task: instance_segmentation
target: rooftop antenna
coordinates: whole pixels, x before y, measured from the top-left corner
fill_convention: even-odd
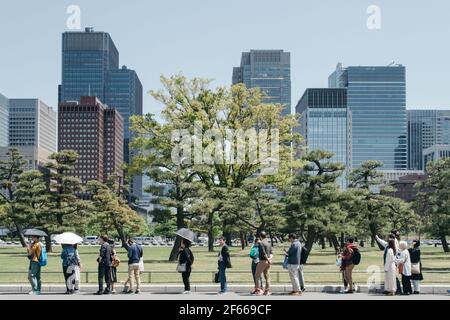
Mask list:
[[[396,65],[395,61],[393,61],[387,66],[391,66]]]

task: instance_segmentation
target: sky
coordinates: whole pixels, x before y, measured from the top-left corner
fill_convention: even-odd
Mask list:
[[[231,84],[232,68],[240,64],[241,52],[253,49],[282,49],[291,53],[292,107],[294,107],[306,88],[327,87],[327,78],[339,62],[348,65],[387,65],[394,61],[407,67],[407,109],[426,108],[450,109],[450,90],[448,78],[450,71],[450,1],[446,0],[260,0],[135,0],[131,1],[113,0],[16,0],[2,2],[0,13],[0,92],[10,98],[39,98],[56,109],[57,103],[57,87],[61,80],[61,34],[68,30],[66,22],[70,15],[66,13],[68,5],[78,5],[81,10],[81,28],[92,26],[95,30],[109,32],[120,53],[120,64],[136,70],[144,87],[144,112],[159,113],[162,107],[146,92],[161,88],[159,79],[161,75],[169,76],[180,72],[189,77],[200,77],[213,79],[212,87]],[[380,7],[380,29],[369,29],[366,24],[371,15],[366,11],[371,4]]]

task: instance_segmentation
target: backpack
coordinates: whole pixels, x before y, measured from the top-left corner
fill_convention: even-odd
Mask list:
[[[42,266],[46,266],[47,264],[47,256],[46,247],[39,244],[41,248],[41,254],[38,260],[39,265]]]
[[[361,259],[361,255],[358,249],[354,247],[352,257],[352,262],[354,265],[358,265],[360,263]]]
[[[66,253],[66,261],[68,266],[74,265],[78,265],[78,263],[75,250],[73,249],[71,250],[67,250]]]
[[[302,246],[301,249],[300,259],[300,263],[301,265],[305,265],[307,260],[308,255],[308,251],[306,247],[304,246]]]

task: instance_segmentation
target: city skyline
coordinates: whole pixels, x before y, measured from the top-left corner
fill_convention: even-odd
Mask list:
[[[366,25],[367,15],[366,10],[371,1],[322,2],[315,4],[286,1],[281,8],[286,17],[279,25],[264,26],[264,21],[274,14],[276,5],[266,1],[241,4],[234,1],[227,3],[205,3],[197,13],[187,4],[177,1],[166,3],[142,3],[124,4],[114,1],[107,2],[110,8],[107,15],[99,15],[105,2],[90,3],[86,1],[78,1],[81,11],[81,28],[92,26],[96,30],[110,33],[117,46],[121,48],[121,60],[126,61],[129,67],[139,72],[145,91],[160,89],[159,75],[171,75],[182,71],[188,77],[198,76],[215,79],[213,86],[230,85],[230,70],[236,63],[236,54],[254,49],[282,49],[291,53],[292,94],[291,101],[298,101],[305,89],[326,87],[326,78],[330,70],[339,62],[348,65],[389,65],[393,60],[408,67],[407,109],[429,108],[442,109],[450,108],[450,93],[445,88],[445,80],[448,69],[447,57],[450,52],[448,44],[438,40],[438,35],[450,29],[443,18],[449,3],[433,9],[434,19],[426,14],[432,9],[417,1],[415,5],[406,6],[398,3],[381,3],[383,23],[380,30],[369,30]],[[38,97],[56,108],[57,104],[56,86],[59,82],[61,70],[60,59],[57,55],[61,33],[66,32],[67,8],[72,3],[65,1],[57,4],[44,1],[37,3],[27,3],[25,11],[21,0],[4,6],[9,13],[3,20],[8,27],[0,31],[0,35],[9,46],[9,50],[3,52],[0,64],[5,75],[0,81],[0,92],[9,97]],[[160,113],[161,107],[146,93],[144,99],[144,112]],[[192,17],[219,10],[224,16],[205,17],[208,28]],[[241,18],[251,9],[259,18],[247,22]],[[191,46],[193,36],[208,40],[206,45]],[[24,59],[30,55],[25,46],[37,46],[41,49],[33,52],[33,59]],[[311,37],[306,50],[300,38],[307,35]],[[258,32],[237,33],[250,25]],[[236,15],[232,25],[223,24],[221,20],[229,20],[232,14]],[[164,16],[173,13],[169,22],[164,22]],[[24,19],[13,19],[18,13]],[[13,41],[18,35],[23,41]],[[137,16],[131,21],[126,17]],[[232,35],[235,41],[227,41]],[[336,33],[345,37],[335,37]],[[238,4],[241,9],[236,11]]]

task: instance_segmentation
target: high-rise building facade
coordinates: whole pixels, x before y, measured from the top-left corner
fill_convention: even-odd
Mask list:
[[[13,147],[17,148],[27,162],[27,169],[39,169],[42,165],[48,161],[48,156],[57,151],[57,114],[54,110],[39,99],[9,99],[9,147]],[[1,154],[5,154],[4,149]]]
[[[143,87],[135,71],[128,69],[125,65],[120,69],[109,71],[107,81],[106,102],[109,106],[113,106],[122,116],[124,120],[124,158],[125,162],[129,163],[129,150],[128,146],[131,138],[129,119],[131,115],[142,115],[143,111]]]
[[[341,163],[345,165],[345,170],[343,176],[337,181],[344,190],[347,186],[347,176],[351,167],[351,145],[350,141],[351,137],[351,114],[347,106],[347,89],[325,89],[307,89],[298,103],[296,107],[296,113],[300,115],[300,132],[304,138],[306,146],[308,150],[316,150],[318,149],[334,153],[332,161]]]
[[[104,179],[115,174],[122,176],[123,152],[123,142],[124,122],[120,112],[116,109],[109,108],[104,110],[104,155],[103,159],[104,167]]]
[[[450,144],[445,144],[447,145],[434,145],[430,147],[423,150],[423,167],[426,171],[426,169],[429,162],[440,160],[438,159],[450,158]]]
[[[66,102],[59,105],[59,124],[58,128],[59,132],[58,138],[60,151],[65,150],[73,150],[78,153],[79,158],[72,173],[74,176],[79,177],[84,184],[91,180],[96,180],[104,182],[110,175],[115,174],[121,177],[123,176],[121,168],[123,161],[123,120],[119,113],[113,109],[108,109],[95,97],[83,96],[77,100],[81,102]]]
[[[408,135],[409,147],[408,158],[409,168],[412,170],[424,170],[423,163],[423,150],[435,145],[441,145],[450,144],[450,110],[420,109],[422,110],[407,110],[408,126]]]
[[[64,32],[62,54],[63,58],[62,71],[62,83],[58,89],[59,102],[77,101],[82,96],[96,96],[108,108],[115,108],[121,115],[124,121],[123,130],[123,159],[127,164],[130,160],[129,144],[132,138],[129,129],[129,117],[133,115],[142,115],[143,109],[143,90],[142,85],[136,72],[125,67],[119,68],[119,53],[110,35],[104,32],[96,32],[91,28],[86,28],[84,32]],[[131,192],[138,197],[142,195],[142,177],[133,177]]]
[[[352,161],[352,168],[359,167],[363,161],[376,160],[383,162],[383,170],[406,170],[408,166],[407,124],[406,113],[406,74],[405,67],[401,65],[393,65],[385,67],[373,66],[362,66],[342,68],[338,68],[329,78],[329,84],[347,88],[347,103],[352,115],[352,135],[351,139]]]
[[[106,83],[109,70],[118,69],[119,63],[119,53],[112,39],[108,33],[102,32],[96,32],[91,28],[86,28],[84,32],[65,32],[62,36],[62,81],[60,91],[60,99],[59,103],[69,101],[77,101],[82,96],[96,96],[102,101],[106,101]]]
[[[9,99],[4,96],[0,93],[0,147],[7,147],[9,143]]]
[[[258,87],[268,95],[264,102],[269,103],[280,103],[283,107],[283,115],[291,115],[291,88],[290,65],[290,53],[282,50],[250,50],[250,52],[243,52],[242,54],[240,67],[233,68],[232,81],[233,84],[244,83],[248,89]]]

